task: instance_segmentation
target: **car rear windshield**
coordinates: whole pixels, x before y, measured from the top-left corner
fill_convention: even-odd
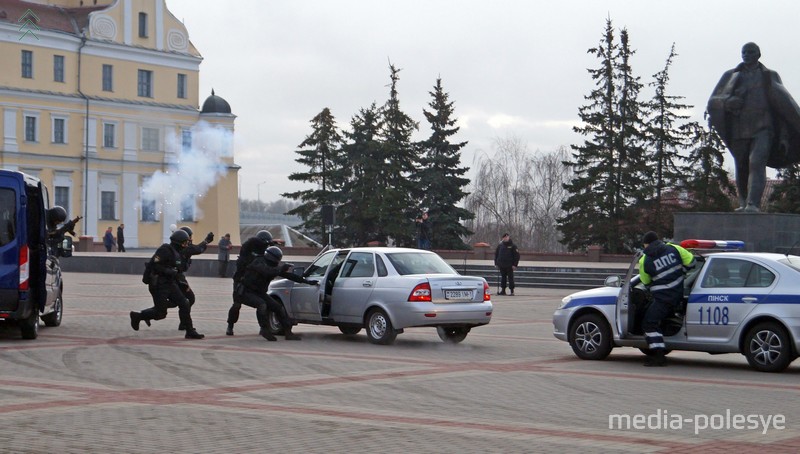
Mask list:
[[[8,244],[14,240],[16,236],[16,195],[13,189],[2,188],[4,189],[0,189],[0,247]]]
[[[425,274],[457,274],[454,269],[437,255],[432,253],[400,252],[396,253],[387,253],[386,256],[390,262],[400,275]]]
[[[779,259],[778,262],[786,265],[800,272],[800,257],[793,256],[783,259]]]

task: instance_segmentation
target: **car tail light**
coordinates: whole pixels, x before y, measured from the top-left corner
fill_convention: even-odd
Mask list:
[[[483,300],[486,301],[490,301],[491,299],[490,288],[487,282],[485,280],[484,283],[484,295]]]
[[[426,282],[417,285],[412,291],[408,299],[409,302],[432,302],[431,289],[430,284]]]
[[[20,249],[19,262],[19,291],[27,291],[29,288],[29,251],[27,245],[23,245]]]

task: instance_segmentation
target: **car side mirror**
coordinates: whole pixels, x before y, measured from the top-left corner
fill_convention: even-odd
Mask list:
[[[604,282],[604,286],[611,287],[621,287],[622,279],[618,276],[608,276],[605,280]]]
[[[63,240],[60,243],[58,249],[58,255],[61,257],[71,257],[73,249],[73,241],[72,237],[68,236],[64,236]]]
[[[292,271],[292,273],[298,276],[303,277],[306,268],[304,267],[294,267]]]

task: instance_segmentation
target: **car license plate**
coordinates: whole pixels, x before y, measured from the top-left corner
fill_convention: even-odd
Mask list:
[[[445,290],[445,299],[473,299],[473,292],[470,290]]]

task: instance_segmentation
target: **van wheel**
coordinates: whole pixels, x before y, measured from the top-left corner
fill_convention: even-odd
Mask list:
[[[575,353],[579,358],[587,360],[601,360],[606,358],[610,353],[612,349],[611,336],[611,331],[609,326],[604,317],[598,314],[590,313],[581,316],[571,324],[569,335],[569,343]]]
[[[60,294],[56,299],[54,303],[52,312],[42,316],[41,319],[47,327],[53,327],[60,326],[63,316],[63,302],[62,297]]]
[[[787,368],[793,359],[791,341],[782,326],[774,322],[764,322],[756,325],[747,332],[744,344],[744,353],[751,367],[759,371],[768,372],[780,372]]]
[[[30,340],[36,339],[38,337],[39,319],[39,315],[38,308],[33,308],[30,316],[26,319],[20,321],[21,335],[23,339]]]
[[[397,333],[394,329],[388,316],[382,309],[373,309],[367,316],[367,324],[366,322],[368,340],[374,344],[388,345],[393,343],[396,337]]]

